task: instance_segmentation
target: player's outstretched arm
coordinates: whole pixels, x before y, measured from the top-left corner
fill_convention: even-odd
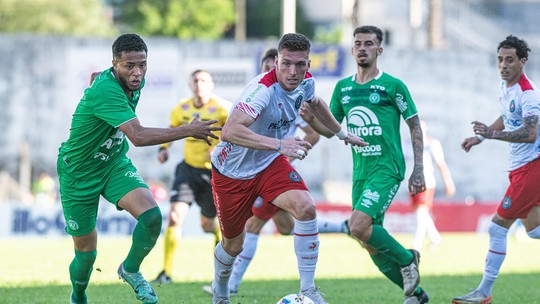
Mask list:
[[[504,125],[501,115],[490,125],[492,126],[487,126],[486,124],[479,121],[475,121],[471,122],[472,126],[475,136],[471,137],[465,138],[461,145],[462,149],[466,152],[469,152],[472,147],[481,143],[487,138],[491,138],[495,130],[499,131],[504,129]]]
[[[354,146],[367,146],[368,144],[361,138],[353,134],[348,133],[346,129],[342,128],[339,122],[333,117],[327,104],[319,97],[315,97],[312,101],[308,103],[309,107],[307,112],[310,112],[320,123],[324,128],[313,125],[314,129],[322,134],[327,137],[332,137],[328,132],[328,131],[337,136],[341,140],[343,140],[346,144],[350,144]],[[313,118],[312,121],[316,121]]]
[[[203,121],[200,121],[197,116],[190,124],[172,128],[151,128],[142,126],[138,118],[133,119],[119,126],[119,128],[135,146],[148,146],[171,142],[177,140],[189,137],[205,140],[209,145],[211,144],[209,138],[219,139],[217,136],[211,132],[222,130],[221,127],[211,125],[217,123],[217,120]]]

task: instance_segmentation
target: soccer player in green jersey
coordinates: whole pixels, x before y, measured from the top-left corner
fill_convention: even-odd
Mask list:
[[[69,303],[88,303],[86,291],[97,254],[97,239],[96,222],[100,194],[120,210],[127,210],[137,221],[132,238],[132,244],[127,257],[119,264],[118,276],[131,285],[136,294],[136,298],[144,303],[156,303],[158,298],[153,289],[142,276],[139,270],[141,263],[154,246],[161,230],[162,215],[148,187],[126,154],[128,150],[127,138],[136,146],[147,146],[165,143],[188,137],[193,137],[204,140],[210,145],[210,138],[218,138],[211,131],[221,131],[221,127],[211,127],[217,120],[201,122],[197,117],[188,125],[172,128],[149,128],[141,125],[135,113],[135,109],[139,101],[141,90],[144,85],[147,66],[147,46],[139,36],[134,34],[125,34],[118,37],[112,45],[113,60],[112,67],[102,72],[85,91],[72,117],[69,139],[60,145],[57,164],[61,198],[67,233],[71,235],[74,243],[75,256],[69,267],[72,290]]]
[[[352,205],[353,211],[348,223],[352,237],[358,240],[369,253],[371,258],[380,271],[394,283],[404,290],[405,298],[404,303],[427,303],[429,299],[424,290],[419,287],[420,277],[418,270],[419,254],[416,250],[407,250],[389,234],[383,226],[384,215],[404,178],[405,165],[400,136],[400,116],[404,119],[410,129],[414,158],[414,167],[408,184],[410,193],[414,195],[425,190],[422,155],[423,151],[422,132],[416,108],[407,88],[403,82],[381,71],[377,66],[377,61],[382,52],[383,31],[374,26],[361,26],[354,30],[354,44],[351,50],[357,64],[357,73],[339,81],[335,87],[330,105],[331,112],[340,123],[346,118],[348,131],[361,137],[370,145],[362,147],[351,147],[353,155],[353,182]],[[320,127],[315,129],[327,137],[333,136],[331,132]]]

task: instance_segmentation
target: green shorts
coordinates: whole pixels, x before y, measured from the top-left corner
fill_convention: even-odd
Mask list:
[[[384,220],[384,216],[398,190],[402,180],[387,174],[376,174],[366,180],[357,180],[353,181],[352,198],[352,206],[353,210],[358,210],[373,217],[373,224],[377,224],[382,225]]]
[[[122,209],[117,205],[121,198],[134,189],[142,187],[149,188],[140,176],[130,159],[125,158],[113,164],[104,171],[99,174],[92,172],[82,178],[75,178],[69,174],[65,163],[61,160],[58,161],[58,171],[60,194],[64,216],[66,224],[66,232],[73,236],[80,236],[85,235],[93,231],[96,225],[97,215],[100,195],[113,204],[120,210]]]

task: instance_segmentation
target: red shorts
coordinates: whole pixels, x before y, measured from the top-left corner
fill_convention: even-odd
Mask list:
[[[509,173],[510,184],[503,199],[498,207],[497,214],[505,219],[526,218],[531,209],[535,206],[540,206],[540,189],[538,183],[540,180],[540,162],[539,158]]]
[[[427,206],[430,210],[433,206],[433,201],[435,190],[434,188],[429,188],[424,191],[413,196],[412,197],[409,193],[410,199],[412,204],[415,208],[419,206]]]
[[[244,231],[246,221],[253,215],[252,210],[252,206],[257,197],[262,197],[263,203],[270,202],[283,193],[290,190],[308,190],[298,172],[290,165],[285,156],[280,155],[271,164],[252,179],[245,180],[233,179],[220,174],[215,168],[212,168],[212,184],[214,199],[221,230],[223,236],[230,239],[239,235]]]
[[[258,198],[254,203],[252,209],[252,213],[257,217],[263,220],[267,221],[273,217],[280,209],[280,208],[272,204],[268,201],[264,201],[262,198]]]

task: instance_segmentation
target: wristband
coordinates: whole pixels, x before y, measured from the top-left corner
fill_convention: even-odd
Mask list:
[[[348,135],[348,131],[342,127],[339,132],[338,131],[335,135],[341,140],[344,140]]]
[[[477,134],[476,137],[481,141],[479,142],[483,142],[485,139],[485,137],[481,135]]]

